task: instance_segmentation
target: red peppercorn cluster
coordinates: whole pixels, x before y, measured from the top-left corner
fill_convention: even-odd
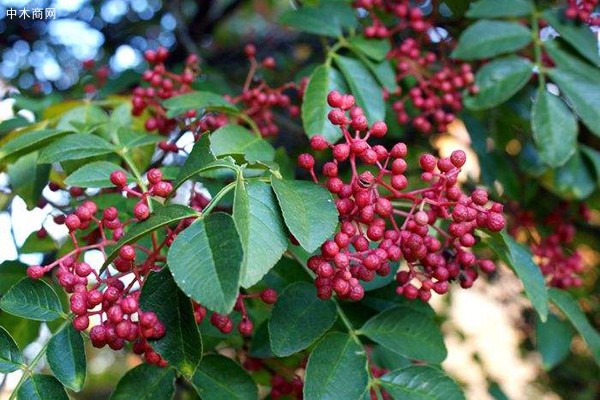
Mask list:
[[[161,134],[166,135],[176,127],[176,119],[166,117],[166,112],[161,103],[166,99],[191,91],[190,86],[199,72],[198,57],[192,53],[187,59],[184,70],[180,75],[167,70],[164,63],[169,56],[168,49],[160,47],[155,51],[149,50],[144,53],[145,60],[150,64],[150,68],[143,72],[142,79],[150,85],[146,87],[138,87],[134,89],[132,100],[132,115],[139,116],[147,109],[151,115],[145,122],[145,130],[150,131],[158,130]],[[195,110],[190,110],[186,113],[186,117],[195,117]]]
[[[270,87],[263,79],[256,80],[256,74],[261,68],[266,69],[273,69],[277,66],[274,57],[266,57],[262,61],[258,61],[256,57],[256,49],[254,45],[249,44],[244,47],[244,52],[250,63],[250,68],[242,92],[237,96],[225,96],[227,100],[234,104],[240,105],[244,113],[254,121],[263,137],[269,137],[276,136],[280,130],[274,119],[273,109],[276,108],[287,110],[291,117],[295,117],[299,115],[299,107],[292,103],[291,97],[286,93],[291,90],[296,91],[300,90],[302,86],[296,85],[293,81],[275,88]]]
[[[564,289],[572,287],[580,287],[583,283],[580,275],[585,269],[585,264],[581,254],[572,248],[576,231],[575,222],[578,217],[585,221],[589,220],[589,210],[586,205],[582,203],[578,211],[578,216],[573,213],[568,203],[561,203],[545,218],[537,219],[531,211],[517,210],[515,218],[509,229],[510,234],[518,239],[522,235],[526,236],[535,259],[547,281],[548,286]],[[546,226],[552,231],[545,236],[538,232],[533,236],[537,226]]]
[[[459,63],[445,57],[450,42],[446,39],[437,43],[432,43],[430,31],[434,26],[433,19],[425,17],[420,9],[407,0],[356,0],[353,6],[368,10],[371,24],[365,27],[364,34],[366,38],[388,38],[391,44],[391,49],[387,55],[388,59],[392,60],[396,70],[396,79],[399,85],[395,92],[386,92],[385,97],[393,101],[393,108],[401,125],[410,121],[415,129],[423,133],[440,132],[446,131],[447,125],[455,119],[455,114],[462,109],[463,91],[468,90],[472,93],[476,93],[478,89],[474,84],[474,75],[469,64]],[[410,88],[405,94],[402,90],[402,86]],[[411,32],[409,38],[405,38],[407,30]]]
[[[118,217],[118,210],[113,207],[106,208],[100,218],[98,208],[94,202],[86,201],[64,220],[75,247],[73,251],[52,263],[45,266],[30,266],[27,271],[30,278],[38,279],[55,268],[58,282],[70,296],[70,309],[75,316],[73,323],[74,328],[80,331],[88,330],[91,322],[90,317],[97,317],[97,323],[90,329],[89,334],[93,346],[100,348],[108,345],[112,350],[121,350],[127,342],[134,342],[133,349],[137,354],[143,354],[148,363],[164,366],[166,362],[150,346],[147,339],[158,339],[164,335],[165,329],[153,311],[143,312],[139,307],[140,289],[150,271],[154,269],[154,259],[150,257],[140,264],[136,264],[136,249],[130,245],[123,246],[114,264],[116,272],[112,273],[108,270],[101,275],[88,264],[80,259],[85,251],[93,249],[104,251],[105,247],[114,243],[122,234],[123,224]],[[76,236],[77,232],[88,230],[92,224],[96,224],[100,239],[95,241],[96,236],[89,234],[83,238],[89,243],[82,245]],[[113,231],[113,241],[106,237],[107,229]],[[125,285],[127,279],[131,280],[131,284]]]
[[[448,292],[450,282],[457,280],[464,289],[470,287],[478,276],[478,270],[489,273],[496,268],[492,260],[480,259],[469,249],[477,242],[475,228],[496,232],[503,230],[505,223],[501,204],[489,201],[486,190],[478,189],[467,195],[457,186],[457,177],[466,160],[464,151],[456,151],[448,158],[438,158],[430,154],[420,155],[421,180],[424,186],[410,190],[406,174],[408,149],[404,143],[396,143],[389,152],[384,146],[370,144],[368,139],[384,137],[388,131],[384,122],[375,122],[370,127],[362,109],[354,105],[354,97],[331,91],[326,99],[333,110],[329,111],[328,119],[342,130],[344,141],[334,145],[318,135],[311,138],[311,147],[317,151],[330,149],[333,159],[322,166],[322,175],[326,178],[324,185],[336,197],[336,206],[340,216],[341,228],[334,238],[323,243],[319,254],[308,259],[308,266],[317,276],[315,282],[319,297],[325,299],[335,294],[342,299],[360,300],[365,293],[360,281],[370,282],[376,275],[387,276],[391,271],[391,264],[403,259],[407,266],[396,273],[397,292],[409,299],[429,300],[432,290],[440,294]],[[318,182],[314,169],[315,162],[311,154],[301,154],[298,159],[299,166],[309,170],[314,180]],[[352,176],[345,182],[340,174],[341,164],[349,164]]]
[[[95,83],[89,83],[84,86],[84,92],[87,94],[91,94],[102,88],[106,83],[110,71],[108,65],[102,65],[96,68],[96,63],[92,60],[87,60],[83,62],[83,66],[84,70],[92,72],[93,70],[94,80]]]
[[[595,12],[597,8],[600,4],[600,0],[567,0],[567,7],[565,10],[565,16],[570,19],[575,20],[594,26],[600,25],[600,13]]]
[[[274,289],[268,288],[259,293],[251,294],[239,294],[233,311],[240,313],[242,318],[238,324],[237,328],[240,334],[244,336],[251,336],[254,328],[254,326],[247,312],[245,302],[247,299],[258,298],[266,304],[274,304],[277,299],[277,293]],[[210,317],[210,323],[222,333],[227,334],[231,333],[233,329],[233,322],[230,316],[213,312]],[[194,302],[194,312],[197,324],[201,323],[208,311],[198,303]]]

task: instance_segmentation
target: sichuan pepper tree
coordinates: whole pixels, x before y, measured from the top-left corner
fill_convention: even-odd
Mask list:
[[[401,0],[322,1],[283,13],[280,24],[323,39],[323,56],[294,79],[276,85],[267,80],[268,70],[283,74],[274,57],[247,43],[242,50],[249,70],[238,91],[206,91],[203,63],[196,54],[172,69],[167,48],[146,51],[147,67],[131,92],[106,97],[109,70],[90,61],[83,66],[97,78],[83,87],[85,98],[49,105],[29,126],[3,130],[0,160],[10,179],[8,199],[20,195],[30,206],[50,210],[47,218],[64,230],[66,239],[55,243],[43,226],[21,247],[20,253],[45,253],[41,265],[1,264],[0,367],[1,373],[24,372],[12,397],[61,399],[84,388],[86,372],[85,341],[95,347],[135,353],[143,362],[121,378],[110,398],[172,398],[177,390],[209,399],[234,398],[377,399],[464,399],[460,386],[439,367],[447,354],[438,318],[429,304],[431,297],[469,288],[507,266],[515,272],[536,315],[537,338],[556,335],[557,341],[536,341],[546,365],[554,366],[566,357],[572,336],[570,322],[586,343],[596,362],[600,362],[600,339],[571,294],[595,297],[585,291],[585,260],[576,248],[578,230],[594,232],[593,208],[600,167],[597,139],[600,110],[599,54],[590,26],[597,24],[596,1],[568,2],[561,9],[525,0],[461,2],[451,1],[422,4]],[[462,121],[467,126],[474,152],[459,147],[443,155],[428,140]],[[41,320],[52,334],[33,358],[23,356],[22,347],[36,337]],[[276,148],[291,123],[303,126],[303,147]],[[462,171],[470,160],[479,160],[482,181],[476,182]],[[30,339],[18,338],[19,330],[37,333]],[[101,263],[90,262],[91,253],[101,256]],[[539,199],[553,198],[540,206]],[[45,357],[48,368],[39,368]]]

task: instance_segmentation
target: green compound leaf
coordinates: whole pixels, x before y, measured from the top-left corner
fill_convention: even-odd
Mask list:
[[[113,145],[100,137],[90,134],[73,134],[54,141],[44,149],[41,152],[38,159],[38,163],[45,164],[70,160],[78,160],[107,154],[115,152],[118,149]]]
[[[452,53],[452,57],[465,60],[471,60],[489,58],[502,54],[516,51],[528,45],[532,41],[532,36],[530,30],[519,23],[503,21],[484,20],[480,20],[471,25],[461,34],[456,47]]]
[[[469,9],[465,15],[470,18],[476,18],[478,19],[485,18],[520,17],[530,15],[534,10],[533,3],[529,0],[504,0],[500,2],[496,0],[480,0],[475,2],[471,2]]]
[[[313,252],[327,239],[333,234],[338,222],[338,213],[330,194],[325,188],[311,182],[284,180],[272,178],[272,186],[274,190],[286,224],[290,231],[306,251]]]
[[[597,364],[600,365],[600,334],[595,330],[579,307],[575,299],[567,292],[557,289],[550,289],[549,291],[550,299],[564,314],[583,338],[587,344]]]
[[[69,398],[64,388],[61,384],[55,377],[48,375],[34,374],[26,379],[18,391],[17,398],[20,400],[69,400]]]
[[[142,364],[127,372],[118,383],[109,400],[129,400],[133,399],[140,400],[171,400],[175,393],[175,382],[176,374],[174,369],[169,367],[162,368],[157,366],[146,364]]]
[[[532,110],[531,119],[533,138],[539,153],[540,159],[549,166],[555,168],[564,165],[575,153],[577,149],[577,135],[578,129],[577,120],[562,100],[543,89],[538,91]]]
[[[0,160],[10,157],[11,158],[16,158],[39,149],[43,147],[52,141],[64,136],[73,133],[67,130],[49,129],[43,129],[24,133],[16,137],[0,147]]]
[[[20,351],[10,334],[0,325],[0,373],[6,374],[18,370],[24,362]]]
[[[114,187],[110,180],[110,174],[116,170],[126,173],[129,182],[133,179],[123,168],[116,164],[105,161],[96,161],[85,165],[75,171],[65,179],[65,185],[87,188],[105,188]]]
[[[357,400],[362,399],[366,392],[368,385],[367,358],[364,348],[349,335],[345,333],[333,332],[324,337],[313,350],[309,357],[306,369],[304,391],[304,398],[314,400]]]
[[[161,339],[151,341],[152,348],[172,366],[185,376],[191,378],[202,358],[202,340],[194,317],[193,308],[190,300],[177,286],[169,270],[165,268],[158,272],[152,272],[145,282],[140,299],[140,309],[155,312],[159,320],[165,327],[165,334]]]
[[[86,376],[86,359],[84,343],[80,332],[74,329],[71,323],[53,336],[49,341],[46,354],[49,366],[57,379],[65,386],[77,392],[83,388]]]
[[[543,366],[547,371],[553,368],[566,358],[569,353],[572,340],[574,335],[570,324],[566,321],[559,318],[555,315],[550,313],[545,324],[538,319],[536,321],[536,341],[537,349],[542,356]]]
[[[373,317],[366,322],[359,332],[380,344],[388,349],[408,358],[436,363],[442,362],[446,358],[447,353],[441,332],[431,316],[407,307],[392,307]]]
[[[352,94],[354,95],[357,105],[363,109],[370,124],[379,121],[383,121],[385,117],[385,105],[382,93],[382,89],[364,63],[357,59],[338,55],[334,59],[337,65],[344,76]]]
[[[600,56],[598,50],[598,40],[596,35],[587,24],[577,22],[568,19],[565,15],[564,8],[559,9],[548,9],[543,14],[544,19],[559,33],[561,37],[573,47],[579,53],[593,64],[600,67]]]
[[[339,127],[333,125],[328,119],[328,113],[331,109],[328,105],[327,100],[327,96],[330,91],[336,90],[342,93],[346,91],[346,85],[344,79],[336,69],[327,64],[316,67],[309,79],[301,109],[301,114],[304,130],[309,137],[317,135],[322,135],[330,142],[334,143],[343,136]]]
[[[521,244],[518,243],[504,231],[500,233],[495,233],[490,236],[489,244],[498,257],[514,271],[523,284],[526,294],[542,321],[546,321],[548,313],[548,291],[546,287],[545,281],[540,269],[533,261],[532,256],[529,250]]]
[[[258,399],[258,390],[256,385],[250,375],[235,362],[229,358],[219,355],[207,355],[200,364],[196,372],[192,378],[192,382],[199,396],[204,399],[219,400],[254,400]]]
[[[323,301],[317,297],[315,286],[304,282],[298,282],[287,287],[280,295],[273,309],[268,325],[272,352],[279,356],[283,357],[291,355],[308,347],[329,329],[334,323],[337,317],[336,304],[330,300]]]
[[[243,254],[242,245],[232,217],[224,213],[213,213],[195,222],[177,236],[170,248],[167,259],[170,269],[177,284],[183,291],[187,295],[208,308],[219,313],[226,314],[232,311],[238,294]]]
[[[244,253],[244,259],[242,267],[241,285],[247,288],[259,282],[266,273],[275,265],[287,248],[288,244],[287,236],[284,229],[284,223],[274,194],[269,184],[259,181],[246,181],[239,179],[236,186],[234,202],[233,217],[241,240]]]
[[[438,369],[430,366],[414,365],[390,372],[380,378],[383,387],[394,399],[413,400],[464,400],[465,396],[457,383]]]
[[[254,163],[258,161],[273,161],[275,157],[275,150],[270,143],[241,126],[237,125],[226,125],[213,132],[210,136],[210,147],[212,152],[216,157],[220,157],[228,155],[241,155],[250,163]]]
[[[42,321],[51,321],[60,317],[63,315],[61,303],[58,296],[52,287],[42,280],[36,280],[28,278],[24,278],[11,288],[0,300],[0,308],[6,312],[20,317],[25,318]]]
[[[515,56],[510,56],[497,59],[486,64],[476,73],[476,83],[479,88],[479,93],[476,95],[465,98],[465,106],[472,110],[480,110],[490,108],[498,105],[508,100],[522,88],[524,87],[531,77],[533,70],[533,65],[527,59]]]
[[[179,116],[189,110],[197,110],[220,111],[234,113],[238,112],[237,107],[226,100],[223,96],[207,91],[197,91],[173,97],[168,99],[163,102],[163,106],[167,109],[167,117],[172,118]]]

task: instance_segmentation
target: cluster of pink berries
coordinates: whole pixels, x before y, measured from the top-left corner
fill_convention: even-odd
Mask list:
[[[371,145],[368,139],[384,137],[388,131],[384,122],[375,122],[370,127],[362,109],[354,105],[354,97],[331,91],[326,99],[332,108],[328,119],[342,130],[344,141],[333,145],[319,135],[311,137],[310,145],[316,151],[331,150],[333,159],[322,166],[322,174],[326,179],[324,185],[336,198],[336,205],[340,216],[341,228],[334,238],[322,244],[320,254],[308,259],[308,266],[317,276],[315,283],[320,298],[330,298],[334,292],[340,298],[357,301],[363,297],[364,289],[359,281],[371,281],[377,275],[385,276],[391,272],[391,263],[404,259],[405,265],[395,274],[398,285],[397,292],[409,299],[429,300],[432,290],[440,294],[448,292],[450,282],[458,280],[463,288],[471,287],[478,276],[478,270],[489,273],[496,268],[492,260],[480,259],[469,249],[477,243],[475,229],[484,229],[494,232],[502,230],[505,224],[501,204],[489,201],[487,191],[478,189],[466,196],[457,184],[459,171],[467,160],[464,151],[456,151],[448,158],[437,158],[429,153],[421,155],[419,161],[422,170],[421,179],[425,186],[408,190],[409,183],[405,173],[409,167],[405,159],[409,151],[404,143],[398,143],[389,151],[382,145]],[[298,157],[299,166],[309,171],[317,183],[314,158],[309,154],[303,154]],[[351,177],[345,182],[340,174],[341,163],[350,164]]]
[[[478,91],[470,65],[456,62],[445,57],[449,44],[447,40],[434,44],[431,39],[429,30],[434,27],[433,20],[425,17],[419,7],[412,5],[409,0],[356,0],[353,6],[368,10],[371,24],[365,27],[364,34],[367,38],[387,38],[391,43],[391,49],[387,56],[394,63],[396,70],[396,80],[400,85],[395,92],[386,92],[385,97],[393,101],[393,108],[400,124],[411,122],[414,128],[422,133],[443,132],[447,130],[447,125],[455,119],[455,114],[462,109],[463,93],[466,89],[473,94]],[[401,87],[407,85],[412,87],[404,94]],[[406,31],[411,31],[411,37],[405,38]]]
[[[118,210],[113,207],[106,208],[99,219],[96,215],[100,212],[93,201],[86,201],[71,214],[66,217],[64,222],[76,249],[47,266],[31,265],[27,271],[31,278],[38,279],[55,268],[58,282],[70,296],[70,310],[74,313],[73,325],[76,330],[88,330],[93,316],[99,320],[90,330],[90,338],[93,345],[100,348],[108,345],[111,349],[118,350],[122,349],[126,342],[134,342],[133,350],[138,354],[143,354],[148,363],[165,366],[166,362],[150,346],[147,339],[157,339],[164,335],[165,329],[153,311],[143,312],[139,307],[140,289],[150,271],[156,268],[154,264],[156,257],[150,257],[140,264],[135,264],[136,250],[132,245],[123,246],[114,264],[117,271],[113,273],[107,270],[101,275],[88,264],[79,260],[85,251],[95,249],[104,251],[105,247],[114,243],[122,234],[124,225],[118,218]],[[98,235],[89,234],[85,239],[92,244],[81,245],[75,233],[87,230],[93,223],[97,226]],[[113,230],[112,240],[106,237],[106,230]],[[131,283],[126,286],[123,282],[131,278]]]
[[[244,47],[244,52],[250,63],[250,67],[242,92],[237,96],[226,95],[225,98],[233,104],[241,105],[244,113],[254,121],[263,137],[267,137],[276,136],[279,132],[279,128],[274,119],[273,109],[278,108],[287,110],[291,117],[295,117],[299,115],[299,107],[293,103],[287,91],[299,91],[300,87],[293,82],[287,83],[279,87],[273,88],[268,85],[264,80],[255,81],[256,74],[260,68],[270,69],[274,69],[276,65],[276,60],[272,57],[267,57],[259,62],[256,57],[256,49],[254,45],[249,44]]]
[[[596,26],[600,25],[600,12],[597,12],[597,9],[600,4],[600,0],[567,0],[567,7],[565,10],[565,16],[570,19],[582,22],[592,26]]]
[[[138,87],[134,89],[132,100],[132,114],[138,116],[148,109],[151,115],[145,122],[145,130],[150,131],[158,130],[163,135],[169,134],[176,126],[176,119],[166,117],[166,112],[161,103],[166,99],[191,91],[190,86],[199,72],[198,57],[192,53],[187,59],[184,70],[181,74],[176,74],[167,70],[165,62],[169,54],[167,49],[161,47],[155,51],[151,50],[145,52],[144,57],[151,67],[142,73],[142,79],[150,85],[146,87]],[[190,118],[195,116],[195,110],[189,110],[185,115]]]
[[[563,289],[573,287],[580,287],[583,282],[580,275],[585,269],[585,264],[581,253],[571,248],[576,232],[575,221],[577,216],[572,212],[568,203],[561,203],[548,215],[539,222],[531,211],[517,210],[515,220],[510,226],[509,233],[518,238],[524,233],[527,237],[532,251],[543,274],[547,279],[547,285]],[[541,223],[552,231],[546,236],[540,235],[532,235],[531,232],[535,231]],[[579,217],[585,221],[589,220],[589,210],[583,202],[578,211]]]
[[[268,288],[259,293],[249,294],[239,294],[233,310],[241,314],[241,319],[237,327],[240,334],[247,337],[252,335],[254,325],[249,316],[246,308],[245,301],[252,298],[259,299],[266,304],[274,304],[277,299],[277,293],[274,289]],[[221,314],[213,312],[209,318],[210,323],[222,333],[227,334],[231,333],[233,329],[233,322],[230,315]],[[194,312],[197,324],[201,323],[208,311],[198,303],[194,302]]]

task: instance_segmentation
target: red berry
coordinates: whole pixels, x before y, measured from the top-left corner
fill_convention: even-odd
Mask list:
[[[127,177],[124,171],[120,170],[117,170],[112,172],[110,176],[110,180],[116,187],[121,188],[127,185]]]
[[[307,170],[311,170],[314,167],[315,161],[312,155],[305,153],[304,154],[300,154],[298,157],[298,165],[302,168]]]
[[[273,289],[269,288],[261,292],[260,296],[263,302],[267,304],[273,304],[276,302],[277,298],[277,292]]]

